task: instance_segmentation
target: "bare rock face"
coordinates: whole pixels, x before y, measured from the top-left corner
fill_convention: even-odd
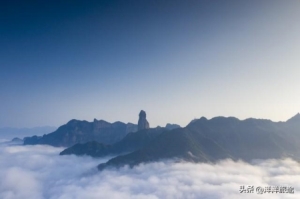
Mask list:
[[[142,110],[141,110],[139,114],[138,126],[138,130],[147,129],[149,129],[149,124],[146,118],[146,112]]]

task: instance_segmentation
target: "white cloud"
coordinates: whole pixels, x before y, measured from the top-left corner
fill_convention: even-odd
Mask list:
[[[226,160],[220,162],[216,164],[207,164],[175,163],[171,161],[143,164],[131,169],[127,167],[99,172],[95,169],[100,162],[105,162],[108,158],[100,159],[95,159],[88,157],[64,156],[57,155],[63,149],[46,146],[9,146],[1,144],[0,149],[0,199],[22,199],[26,198],[35,199],[95,199],[120,198],[125,199],[137,198],[141,199],[172,198],[250,198],[300,198],[300,164],[292,159],[256,161],[251,164]],[[246,193],[240,194],[239,191],[241,185],[266,186],[291,186],[295,188],[295,194],[278,194],[266,193],[262,195]]]

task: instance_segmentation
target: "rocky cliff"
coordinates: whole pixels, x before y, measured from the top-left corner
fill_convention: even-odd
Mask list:
[[[146,112],[142,110],[141,110],[139,114],[138,126],[138,130],[149,129],[149,124],[146,118]]]

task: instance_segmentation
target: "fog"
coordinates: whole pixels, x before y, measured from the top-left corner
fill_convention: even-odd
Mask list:
[[[300,191],[300,164],[292,159],[255,161],[250,164],[241,161],[235,162],[231,160],[224,160],[214,164],[176,163],[172,161],[157,162],[146,164],[142,164],[132,169],[125,167],[118,169],[105,170],[101,172],[97,171],[96,167],[99,163],[107,161],[108,158],[96,159],[88,157],[64,156],[57,155],[64,148],[56,148],[48,146],[22,146],[3,144],[0,144],[0,199],[22,199],[26,198],[35,199],[102,199],[114,199],[145,198],[149,199],[164,198],[207,198],[207,199],[218,198],[300,198],[299,189]],[[240,193],[240,188],[243,184],[246,188],[249,184],[255,187],[278,186],[294,187],[295,194],[281,193],[271,193],[257,194],[254,189],[254,193]]]

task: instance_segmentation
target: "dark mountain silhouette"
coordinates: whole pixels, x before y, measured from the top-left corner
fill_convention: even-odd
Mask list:
[[[127,133],[131,132],[136,131],[137,127],[138,126],[130,123],[126,124],[121,122],[110,123],[103,120],[96,120],[95,118],[93,122],[74,120],[69,121],[67,124],[60,126],[57,130],[51,133],[41,136],[24,137],[24,144],[27,145],[42,144],[46,144],[54,146],[61,146],[68,147],[78,143],[85,143],[91,141],[96,141],[100,142],[104,144],[112,144],[121,140]]]
[[[209,120],[203,117],[192,122],[184,128],[179,128],[164,132],[153,140],[146,146],[141,149],[125,155],[121,155],[114,158],[105,163],[98,166],[100,170],[109,167],[119,167],[127,164],[131,166],[151,161],[156,161],[164,159],[173,158],[186,161],[199,162],[214,162],[226,158],[230,158],[235,160],[240,159],[247,161],[254,159],[279,158],[286,157],[291,157],[296,159],[300,159],[300,117],[297,115],[286,122],[273,122],[269,120],[251,118],[244,120],[239,120],[233,117],[216,117]]]
[[[94,157],[100,157],[104,156],[122,154],[132,152],[136,150],[140,149],[146,146],[155,138],[163,132],[168,130],[164,129],[166,128],[155,128],[151,129],[144,129],[137,132],[127,134],[122,140],[112,145],[106,145],[95,141],[89,142],[82,144],[77,144],[71,147],[66,149],[59,154],[62,155],[68,155],[72,154],[79,155],[88,155]]]

